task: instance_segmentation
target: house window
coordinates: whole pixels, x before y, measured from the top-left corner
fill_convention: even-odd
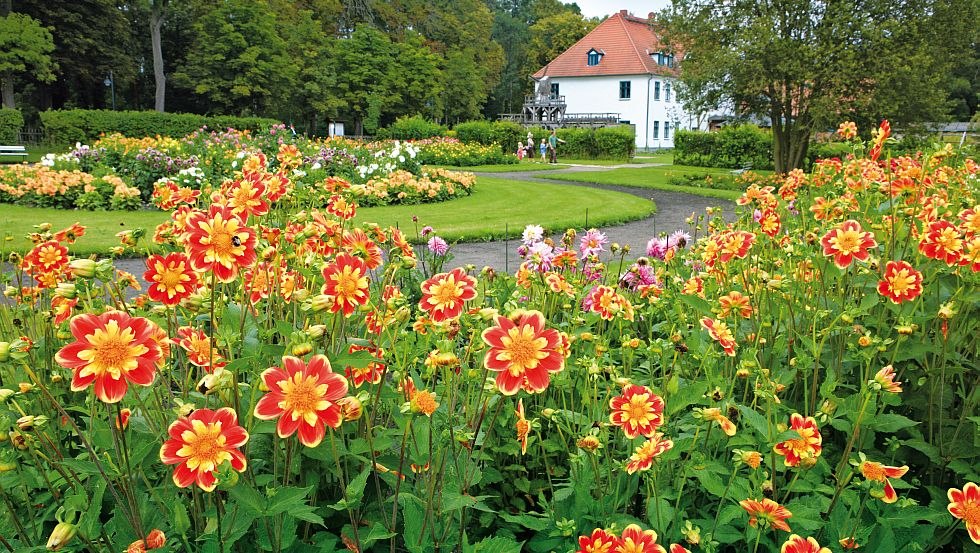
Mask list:
[[[670,137],[670,122],[668,121],[664,121],[664,139],[669,139]]]
[[[557,98],[559,95],[559,83],[551,83],[550,86],[550,96],[553,98]]]
[[[622,100],[631,98],[631,81],[619,81],[619,98]]]
[[[664,88],[665,103],[666,102],[670,102],[671,100],[671,88],[670,83],[665,83]]]
[[[659,101],[660,99],[661,89],[661,85],[660,81],[655,81],[654,86],[654,100]]]
[[[601,58],[601,54],[593,49],[588,52],[587,57],[587,66],[597,66],[599,63]]]
[[[655,139],[659,139],[659,121],[654,121],[653,123],[652,138]]]
[[[651,55],[652,57],[658,65],[674,68],[674,55],[662,52],[658,52]]]

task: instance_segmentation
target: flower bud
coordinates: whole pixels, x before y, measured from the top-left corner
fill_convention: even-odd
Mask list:
[[[69,299],[75,299],[77,296],[77,289],[75,283],[66,282],[58,283],[58,284],[55,290],[55,296],[64,298]]]
[[[69,264],[69,268],[72,274],[77,277],[90,279],[94,277],[96,273],[97,264],[95,260],[84,258],[86,259],[74,259]]]
[[[313,345],[309,342],[302,342],[292,346],[291,351],[292,355],[300,357],[309,353],[313,350]]]
[[[344,421],[354,421],[360,419],[363,413],[362,402],[357,397],[351,396],[347,396],[342,398],[337,402],[341,409],[341,415]]]
[[[71,541],[77,532],[77,527],[73,524],[65,522],[59,522],[50,535],[46,545],[47,551],[58,551],[70,541]]]

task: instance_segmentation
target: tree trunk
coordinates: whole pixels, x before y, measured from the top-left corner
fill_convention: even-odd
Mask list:
[[[164,69],[164,63],[161,40],[161,29],[165,16],[167,4],[167,0],[155,0],[152,5],[150,21],[151,42],[155,85],[155,101],[154,106],[156,111],[161,112],[165,112],[165,101],[166,79]]]
[[[15,109],[14,88],[12,75],[8,73],[0,78],[2,82],[0,93],[2,93],[2,106],[5,108]]]

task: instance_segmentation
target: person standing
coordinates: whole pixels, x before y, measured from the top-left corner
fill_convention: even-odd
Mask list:
[[[550,154],[550,163],[555,164],[557,163],[557,145],[560,143],[565,143],[565,141],[558,138],[556,133],[556,129],[552,129],[551,133],[548,139],[548,147]]]
[[[529,159],[533,157],[534,153],[534,142],[533,135],[530,131],[527,136],[526,147],[526,155]]]
[[[547,160],[546,156],[547,150],[547,146],[546,139],[542,137],[539,147],[540,154],[542,162],[545,163]]]

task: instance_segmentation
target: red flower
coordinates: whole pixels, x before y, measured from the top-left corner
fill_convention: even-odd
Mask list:
[[[755,240],[755,234],[745,231],[731,231],[725,233],[717,238],[720,248],[718,254],[718,260],[724,263],[729,261],[733,258],[744,259]]]
[[[947,508],[952,516],[965,522],[968,534],[974,543],[980,544],[980,486],[972,482],[967,482],[963,489],[950,488],[947,493],[949,501]]]
[[[732,332],[723,321],[712,319],[704,316],[701,320],[702,327],[706,329],[712,338],[719,342],[727,356],[734,356],[737,345]]]
[[[625,320],[632,321],[634,318],[634,308],[627,299],[618,293],[611,287],[603,285],[599,285],[592,288],[592,289],[583,301],[583,305],[586,310],[597,313],[603,320],[611,320],[615,318],[617,314],[621,314]]]
[[[261,376],[263,381],[270,391],[257,402],[254,411],[256,417],[265,420],[278,419],[277,432],[280,438],[286,438],[297,432],[301,443],[308,447],[317,447],[325,435],[325,426],[336,428],[344,422],[339,401],[347,394],[348,386],[346,379],[340,375],[332,372],[329,360],[323,355],[314,355],[307,364],[297,357],[283,356],[283,367],[272,367],[265,370]]]
[[[651,530],[643,531],[637,524],[629,524],[623,531],[620,537],[620,541],[612,553],[666,553],[665,549],[660,545],[656,543],[658,537],[655,531]]]
[[[383,262],[381,250],[374,241],[370,239],[364,231],[360,229],[356,229],[344,233],[341,243],[341,247],[346,251],[364,260],[368,269],[372,270],[378,268]]]
[[[611,534],[600,528],[596,528],[589,536],[580,536],[578,542],[580,547],[575,553],[612,553],[619,544],[621,540],[616,536]]]
[[[30,252],[24,256],[22,263],[27,270],[38,282],[40,288],[52,288],[56,286],[58,278],[68,266],[69,262],[67,248],[55,241],[47,241],[34,246]]]
[[[433,276],[421,284],[422,297],[419,303],[420,309],[429,313],[434,322],[441,322],[458,318],[463,310],[465,302],[474,299],[476,295],[476,279],[466,274],[464,268],[457,268],[448,273],[440,273]]]
[[[877,161],[880,156],[884,142],[891,134],[890,124],[887,120],[883,120],[879,128],[875,133],[874,141],[869,153],[869,158],[873,161]]]
[[[482,333],[482,339],[490,348],[484,359],[485,368],[498,373],[495,384],[503,395],[513,395],[524,385],[531,391],[540,392],[546,389],[550,382],[550,373],[563,370],[565,361],[562,348],[562,340],[558,330],[546,329],[544,315],[538,311],[517,311],[509,318],[497,315],[495,326],[485,329]]]
[[[822,450],[822,437],[816,422],[812,417],[804,417],[798,413],[792,413],[790,429],[796,431],[800,437],[791,439],[778,443],[773,447],[776,453],[785,457],[784,462],[786,467],[794,467],[799,465],[803,458],[812,459],[818,457]]]
[[[350,317],[353,313],[357,306],[366,304],[369,299],[367,268],[363,260],[346,253],[341,253],[336,259],[321,271],[326,283],[322,290],[323,294],[333,297],[335,301],[331,307],[331,312],[343,311],[344,317]]]
[[[281,284],[285,279],[280,280],[277,274],[278,272],[277,268],[271,264],[266,262],[259,262],[244,273],[243,280],[244,287],[249,296],[249,302],[253,306],[261,300],[269,297],[274,281],[279,280]]]
[[[862,231],[860,223],[853,220],[847,220],[829,231],[821,238],[824,256],[832,256],[836,265],[842,269],[847,268],[855,258],[860,261],[866,261],[870,255],[868,250],[877,246],[873,233]]]
[[[349,366],[345,367],[345,375],[353,384],[355,388],[358,388],[366,382],[372,384],[377,384],[381,381],[386,368],[385,364],[380,362],[383,358],[384,354],[383,350],[372,346],[364,346],[356,344],[351,344],[348,349],[348,353],[354,353],[360,351],[368,351],[377,361],[370,361],[363,367],[355,367]]]
[[[182,327],[177,330],[178,345],[187,352],[188,360],[193,365],[204,368],[206,372],[211,372],[226,365],[223,356],[219,353],[208,335],[202,330],[195,329],[191,327]]]
[[[51,304],[52,314],[54,315],[53,322],[56,326],[67,320],[72,316],[74,309],[77,305],[79,300],[75,298],[70,299],[62,296],[55,296],[52,300]]]
[[[626,470],[628,474],[633,474],[639,471],[644,471],[649,469],[656,457],[673,448],[673,444],[672,440],[664,438],[662,433],[656,432],[652,437],[636,448],[626,465]]]
[[[877,289],[882,296],[886,297],[896,304],[911,300],[919,296],[922,292],[922,274],[905,261],[888,261],[883,278],[879,283]]]
[[[817,541],[812,537],[804,538],[795,534],[791,534],[788,540],[781,545],[780,553],[831,553],[830,549],[826,547],[821,547]]]
[[[754,527],[758,524],[760,520],[773,528],[789,532],[791,527],[785,521],[793,515],[789,510],[770,499],[765,498],[760,501],[748,499],[741,501],[740,505],[749,513],[750,517],[749,524]]]
[[[262,180],[262,175],[258,173],[248,173],[245,178],[234,181],[227,191],[227,204],[233,214],[246,221],[249,216],[260,216],[266,214],[269,210],[269,204],[265,197],[267,192],[266,187]]]
[[[153,382],[156,370],[163,365],[163,359],[157,325],[142,317],[132,317],[124,312],[112,311],[100,315],[84,314],[74,317],[70,323],[70,330],[76,341],[65,346],[57,352],[55,359],[62,366],[73,370],[71,389],[79,392],[94,383],[96,397],[107,403],[116,403],[125,396],[130,382],[137,385],[148,386]]]
[[[158,301],[168,306],[175,306],[198,289],[198,275],[191,269],[187,256],[182,252],[169,253],[166,257],[159,255],[152,255],[146,260],[147,270],[143,276],[144,280],[150,283],[147,292],[151,299]]]
[[[632,384],[628,384],[624,387],[622,395],[611,398],[609,403],[611,411],[610,421],[613,425],[621,427],[626,437],[632,439],[640,435],[651,437],[655,435],[657,429],[663,422],[664,403],[662,398],[645,386]]]
[[[352,219],[356,213],[356,205],[349,202],[339,194],[335,194],[330,197],[327,204],[327,211],[341,219],[346,220]]]
[[[76,240],[85,234],[86,227],[81,225],[78,221],[69,227],[57,232],[53,236],[53,240],[70,244],[74,244]]]
[[[244,445],[249,439],[248,433],[239,425],[235,411],[230,408],[222,408],[216,411],[205,408],[193,411],[189,416],[179,418],[168,427],[169,438],[162,446],[160,452],[161,461],[168,465],[179,465],[174,469],[173,480],[178,487],[184,488],[196,483],[203,491],[213,491],[218,483],[215,473],[224,462],[230,462],[231,468],[242,473],[246,468],[246,458],[238,448]]]
[[[882,501],[886,503],[893,503],[897,501],[897,495],[888,478],[900,478],[906,474],[909,469],[908,466],[897,467],[887,466],[877,462],[868,461],[864,459],[862,453],[862,461],[858,467],[863,476],[870,481],[884,483]]]
[[[901,393],[902,391],[901,382],[895,382],[895,378],[896,374],[892,365],[887,365],[878,371],[872,381],[882,390],[889,393]]]
[[[919,251],[928,258],[940,260],[950,265],[960,264],[963,247],[963,240],[957,227],[948,221],[940,220],[930,224],[928,230],[919,243]]]
[[[775,237],[779,232],[781,228],[781,223],[779,215],[773,210],[765,210],[758,221],[761,228],[762,232],[771,237]]]
[[[723,318],[735,313],[734,314],[742,318],[748,318],[752,316],[753,309],[750,304],[750,298],[737,291],[732,291],[727,294],[719,298],[719,304],[720,308],[719,316]]]
[[[208,213],[197,211],[190,214],[186,220],[185,244],[191,267],[198,272],[212,271],[220,282],[232,282],[237,276],[240,268],[251,266],[256,259],[255,245],[256,241],[255,231],[244,224],[229,208],[212,205]]]

